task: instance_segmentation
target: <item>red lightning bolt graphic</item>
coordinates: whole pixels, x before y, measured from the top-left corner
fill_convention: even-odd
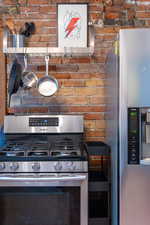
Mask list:
[[[75,25],[80,18],[75,18],[75,17],[71,19],[65,31],[65,32],[69,31],[68,32],[65,37],[68,37],[69,35],[77,25]]]

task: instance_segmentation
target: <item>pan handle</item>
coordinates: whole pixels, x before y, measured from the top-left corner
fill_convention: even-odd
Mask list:
[[[46,69],[46,71],[45,75],[48,76],[48,72],[50,71],[48,71],[49,61],[49,56],[45,56]]]
[[[25,53],[24,58],[24,68],[23,72],[26,72],[27,70],[27,63],[28,65],[27,60],[27,55]]]

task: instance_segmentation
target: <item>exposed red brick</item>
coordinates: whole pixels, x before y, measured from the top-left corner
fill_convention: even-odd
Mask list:
[[[150,12],[136,12],[136,16],[139,18],[150,18]]]
[[[84,105],[82,104],[87,105],[88,103],[88,98],[85,96],[81,97],[83,96],[77,97],[70,97],[68,96],[64,101],[65,104],[68,105],[76,105],[74,104],[79,105]]]
[[[56,6],[40,6],[40,10],[39,8],[40,13],[53,13],[51,12],[56,13]]]
[[[88,141],[97,141],[106,142],[105,137],[86,137],[85,140]]]
[[[80,58],[82,57],[76,58],[77,57],[73,58],[63,58],[63,61],[61,62],[69,64],[76,63],[90,63],[91,62],[91,58],[90,57],[82,58],[84,57]]]
[[[46,27],[51,27],[55,25],[56,24],[54,20],[53,22],[54,22],[53,24],[52,21],[48,20],[40,20],[42,21],[38,21],[35,23],[37,28],[41,27],[39,28]],[[55,35],[56,33],[56,27],[55,29]]]
[[[93,20],[93,22],[99,19],[102,19],[103,17],[102,13],[91,13],[89,17],[92,22]]]
[[[8,113],[48,113],[48,107],[17,107],[15,108],[8,108]]]
[[[85,85],[89,87],[93,87],[104,86],[105,84],[105,80],[103,79],[89,79],[91,80],[86,80]]]
[[[120,13],[116,12],[110,12],[105,14],[105,18],[110,19],[116,19],[120,18]]]
[[[20,7],[20,12],[21,14],[25,13],[26,14],[35,13],[39,13],[40,8],[39,7],[39,6],[34,7],[36,6],[32,7],[24,7],[26,6],[22,7],[24,6]]]
[[[95,128],[95,124],[96,124],[95,120],[88,120],[86,121],[85,119],[84,123],[84,127],[87,129],[94,129]]]
[[[89,137],[104,137],[105,136],[105,132],[102,128],[101,130],[89,131],[86,132],[86,136]]]
[[[33,22],[37,22],[37,21],[45,19],[46,20],[51,19],[55,20],[54,19],[56,20],[56,14],[48,14],[36,13],[32,13],[32,10],[31,13],[27,14],[24,12],[25,13],[15,15],[15,19],[18,20],[23,20],[25,22],[29,20],[32,20]]]
[[[112,34],[116,33],[116,31],[114,27],[106,27],[102,28],[100,27],[96,27],[95,29],[96,33],[105,34],[105,35],[108,34]]]
[[[52,41],[52,40],[56,40],[56,36],[51,36],[47,35],[43,36],[37,35],[32,35],[28,42],[30,41],[31,42],[47,42],[45,43]],[[56,29],[51,28],[53,34],[54,34],[54,30]]]
[[[68,108],[69,112],[105,112],[105,107],[103,106],[72,106]]]
[[[64,73],[56,73],[55,76],[56,79],[69,79],[70,78],[70,74],[66,73],[68,74]]]
[[[114,5],[112,6],[107,6],[105,9],[106,12],[115,12],[122,13],[122,10],[120,9],[120,5]],[[122,7],[124,7],[123,5]],[[132,8],[133,8],[133,7],[132,6]]]
[[[99,11],[103,10],[103,4],[99,4],[91,5],[90,3],[89,9],[90,13],[92,11],[96,11],[101,12]]]
[[[63,96],[74,96],[74,88],[70,88],[66,87],[67,88],[60,88],[56,94],[56,95]]]
[[[89,0],[89,2],[96,3],[102,3],[104,1],[102,0]]]
[[[90,87],[87,87],[83,88],[75,88],[75,92],[77,96],[78,95],[84,96],[82,95],[87,96],[91,96],[99,94],[97,95],[102,96],[104,96],[104,88],[100,88]]]
[[[62,80],[60,84],[62,85],[60,86],[67,87],[84,87],[85,86],[85,82],[82,80],[75,80],[69,79],[71,80]]]
[[[49,1],[50,0],[28,0],[28,4],[35,5],[46,5],[44,4],[48,5]]]
[[[112,35],[113,34],[107,35],[107,34],[102,36],[100,35],[96,35],[95,37],[96,39],[100,39],[104,41],[106,40],[109,41],[115,41],[116,39],[116,35],[118,34],[114,35],[116,34]]]
[[[90,104],[97,104],[95,105],[101,104],[105,104],[106,102],[106,98],[104,97],[99,97],[95,96],[97,97],[93,96],[92,97],[91,96],[89,100]]]
[[[146,11],[150,9],[150,4],[148,5],[143,5],[145,4],[136,6],[136,11]],[[131,5],[130,3],[130,7],[133,7]],[[126,5],[125,7],[127,7]]]
[[[14,4],[13,0],[3,0],[5,6],[6,5],[14,5],[15,3]]]
[[[95,63],[105,63],[106,59],[106,55],[105,57],[103,56],[98,56],[100,57],[96,56],[95,56],[93,60]]]
[[[96,129],[105,129],[106,127],[106,121],[104,120],[98,120],[100,121],[96,121],[94,129],[96,126]]]
[[[84,118],[87,120],[99,120],[104,119],[104,114],[102,113],[86,113],[85,115],[84,113]]]
[[[51,38],[51,42],[47,43],[48,42],[31,42],[29,41],[26,46],[29,47],[52,47],[51,44],[53,41],[54,43],[55,38],[51,37],[50,40]]]

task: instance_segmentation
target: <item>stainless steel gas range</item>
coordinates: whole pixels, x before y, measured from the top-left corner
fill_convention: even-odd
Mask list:
[[[4,130],[6,141],[5,145],[0,148],[0,225],[17,225],[19,224],[26,225],[88,225],[88,164],[86,148],[83,139],[83,117],[79,115],[26,115],[18,116],[11,115],[9,116],[5,116],[4,123]]]

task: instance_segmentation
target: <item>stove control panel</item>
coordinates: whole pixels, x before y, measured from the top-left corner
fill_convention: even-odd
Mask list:
[[[23,173],[34,172],[36,173],[43,172],[47,173],[52,172],[58,173],[56,172],[88,172],[88,162],[86,161],[40,161],[36,162],[32,161],[23,161],[11,162],[7,161],[5,162],[0,162],[0,173],[7,173],[18,172]]]
[[[75,133],[75,134],[84,132],[83,117],[82,115],[16,115],[6,115],[4,118],[4,133],[7,134],[13,134],[11,135],[18,134],[37,134],[41,133],[48,134],[53,134],[60,133],[58,134],[71,133]]]
[[[50,127],[52,126],[56,127],[59,126],[59,121],[57,117],[47,118],[49,117],[42,118],[32,117],[30,118],[29,119],[29,126],[32,127],[42,127],[40,126],[44,127],[42,126],[46,127],[44,126],[48,127],[46,126]]]

